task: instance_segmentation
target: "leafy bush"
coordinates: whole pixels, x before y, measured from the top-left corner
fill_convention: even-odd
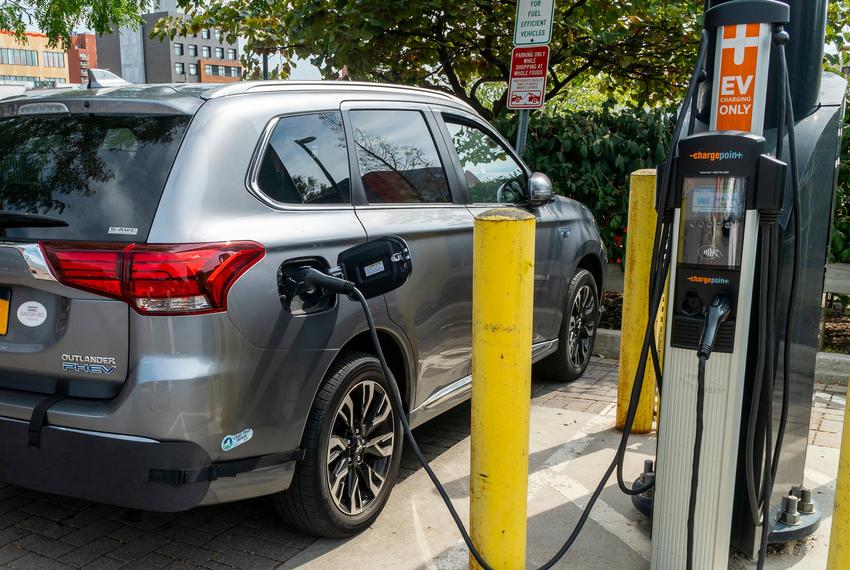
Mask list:
[[[845,118],[845,126],[841,145],[840,164],[835,202],[835,208],[830,255],[830,261],[837,263],[850,263],[850,106],[848,106]]]
[[[617,107],[613,101],[607,101],[599,110],[579,111],[545,109],[532,114],[525,157],[526,161],[533,169],[547,173],[552,179],[556,193],[580,200],[588,206],[596,217],[611,260],[619,263],[624,257],[625,238],[628,209],[628,181],[630,173],[637,169],[655,167],[665,159],[675,118],[671,110],[651,110]],[[837,263],[850,263],[850,106],[848,104],[841,149],[841,160],[836,195],[830,261]],[[517,124],[514,114],[496,119],[495,125],[511,142],[515,141]]]
[[[556,193],[580,200],[590,208],[596,218],[611,261],[620,261],[624,257],[625,235],[628,211],[628,176],[637,169],[655,167],[665,159],[670,139],[674,117],[670,111],[627,108],[617,107],[613,101],[607,101],[599,110],[574,112],[549,110],[532,113],[527,145],[524,158],[533,169],[548,174],[553,182]],[[515,115],[496,119],[496,126],[511,141],[515,140],[517,124]]]

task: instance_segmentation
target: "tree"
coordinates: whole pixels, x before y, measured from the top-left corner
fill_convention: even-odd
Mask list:
[[[76,28],[81,27],[93,30],[98,33],[108,33],[112,26],[123,26],[141,22],[140,15],[155,7],[158,0],[0,0],[0,29],[12,31],[22,40],[28,27],[34,27],[46,34],[53,45],[62,44],[67,45],[71,32]]]
[[[279,75],[286,77],[294,58],[310,59],[326,78],[335,78],[345,65],[353,79],[382,81],[431,87],[455,94],[489,119],[505,111],[516,0],[177,0],[187,16],[162,20],[154,32],[164,35],[194,33],[203,28],[218,28],[232,40],[241,37],[247,41],[243,61],[250,71],[255,70],[262,51],[280,52],[285,60]],[[564,94],[569,86],[590,79],[602,96],[614,96],[623,102],[652,105],[679,100],[693,66],[702,23],[702,2],[658,0],[557,0],[550,60],[547,101]],[[843,28],[850,0],[830,1],[831,25],[828,38],[834,41],[845,36]]]
[[[280,52],[288,64],[295,58],[309,58],[327,78],[334,77],[346,65],[352,78],[425,86],[448,91],[465,100],[487,118],[501,113],[506,107],[506,93],[516,4],[514,0],[411,0],[405,1],[369,0],[179,0],[181,6],[187,13],[187,19],[173,18],[160,23],[159,34],[182,34],[205,27],[219,28],[231,38],[246,37],[246,64],[253,65],[260,50],[271,47]],[[547,98],[557,97],[572,82],[591,75],[599,75],[602,88],[609,94],[628,94],[651,104],[670,98],[686,80],[693,63],[700,26],[697,3],[660,0],[558,0],[555,14]]]

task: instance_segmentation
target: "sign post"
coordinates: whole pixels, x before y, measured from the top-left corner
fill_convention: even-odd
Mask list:
[[[541,108],[545,100],[545,90],[548,71],[549,45],[540,46],[518,47],[513,48],[507,104],[508,108],[520,110],[516,150],[518,154],[523,155],[527,133],[529,109]]]
[[[517,7],[513,40],[515,46],[512,55],[507,105],[509,109],[519,110],[519,122],[515,149],[521,157],[526,145],[530,109],[542,107],[545,101],[545,90],[548,71],[549,49],[552,33],[552,24],[554,17],[554,0],[517,0]]]

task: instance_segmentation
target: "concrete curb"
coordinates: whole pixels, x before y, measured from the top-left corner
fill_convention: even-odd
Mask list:
[[[850,355],[824,352],[819,352],[817,356],[815,373],[818,381],[827,384],[848,385],[848,375],[850,375]],[[598,329],[594,350],[596,355],[615,359],[619,357],[620,337],[620,330]]]

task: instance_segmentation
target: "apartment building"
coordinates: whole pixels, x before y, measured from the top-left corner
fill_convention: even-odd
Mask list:
[[[54,87],[58,85],[69,83],[69,72],[68,59],[65,52],[59,47],[49,47],[47,36],[39,33],[26,33],[24,41],[19,40],[12,32],[0,30],[0,83],[19,83],[23,82],[30,83],[35,87]]]
[[[87,84],[89,79],[88,72],[89,68],[98,68],[97,47],[97,40],[95,34],[87,33],[78,33],[71,36],[71,43],[67,52],[70,82],[74,84]]]
[[[162,11],[143,15],[143,24],[137,29],[123,28],[97,38],[97,46],[99,67],[107,69],[133,83],[219,83],[240,81],[243,76],[238,45],[226,42],[218,30],[203,29],[197,34],[161,40],[150,37],[151,30],[160,18],[177,15],[176,11]]]

